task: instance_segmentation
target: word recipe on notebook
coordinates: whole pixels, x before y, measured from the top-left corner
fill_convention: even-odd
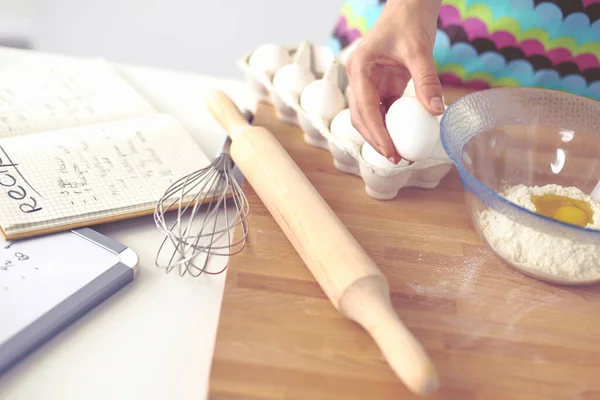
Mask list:
[[[14,239],[69,229],[151,213],[157,201],[171,183],[196,170],[207,166],[210,161],[188,133],[175,118],[157,110],[121,78],[111,65],[100,60],[78,61],[64,66],[16,71],[0,77],[0,208],[0,226],[5,239]]]

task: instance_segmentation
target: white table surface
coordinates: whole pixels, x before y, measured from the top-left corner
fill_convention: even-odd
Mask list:
[[[168,274],[154,266],[155,255],[163,236],[155,228],[152,216],[95,227],[98,231],[132,248],[140,257],[140,272],[136,280],[86,315],[0,378],[0,399],[20,400],[167,399],[202,399],[207,397],[208,382],[226,272],[217,276],[181,277],[175,272]],[[118,66],[136,86],[152,98],[160,108],[177,116],[189,130],[207,155],[212,158],[225,137],[224,131],[211,117],[203,102],[203,92],[210,87],[217,87],[229,94],[239,106],[254,108],[254,99],[243,82],[134,66]],[[0,48],[0,71],[42,60],[60,63],[64,60],[62,56]],[[226,258],[217,258],[212,268],[218,268],[227,262]]]

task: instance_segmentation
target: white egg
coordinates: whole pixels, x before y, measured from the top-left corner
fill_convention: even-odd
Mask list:
[[[365,141],[364,137],[360,133],[353,125],[351,121],[351,117],[350,110],[346,108],[336,115],[332,121],[330,126],[330,130],[333,135],[340,138],[340,139],[347,140],[358,146],[362,146]]]
[[[314,74],[303,66],[299,64],[289,64],[284,66],[276,72],[273,81],[274,88],[279,92],[288,92],[298,96],[300,96],[305,87],[316,79]]]
[[[310,114],[317,115],[324,119],[329,123],[336,115],[344,109],[346,105],[344,95],[340,88],[327,79],[321,79],[311,82],[303,91],[300,98],[300,104],[303,109]]]
[[[439,140],[440,134],[440,126],[437,116],[432,115],[424,108],[416,97],[402,97],[395,101],[386,113],[385,122],[388,131],[398,153],[403,158],[413,161],[417,161],[422,160],[430,156]]]
[[[410,97],[416,97],[416,92],[414,84],[414,80],[410,79],[407,84],[403,94],[403,96]]]
[[[254,52],[250,55],[249,64],[250,69],[256,73],[265,73],[269,76],[273,76],[280,68],[287,64],[291,63],[292,60],[288,50],[281,46],[268,43],[270,44],[264,44],[256,48]]]
[[[397,164],[393,163],[374,149],[369,143],[365,141],[362,147],[361,151],[361,155],[364,161],[369,164],[375,167],[385,169],[389,169],[393,168],[397,166],[405,166],[410,165],[408,161],[403,159]]]

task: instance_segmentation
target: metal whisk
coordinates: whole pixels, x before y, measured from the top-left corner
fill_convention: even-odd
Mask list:
[[[203,273],[216,275],[222,273],[227,267],[213,273],[207,269],[210,256],[231,256],[237,254],[245,247],[248,227],[249,204],[235,176],[234,163],[229,154],[230,140],[228,136],[215,159],[209,166],[183,177],[172,184],[157,203],[154,213],[154,219],[158,229],[165,237],[158,251],[155,263],[158,267],[166,269],[167,273],[178,267],[180,276],[189,273],[195,277]],[[165,263],[158,261],[170,242],[173,247]],[[239,239],[232,243],[232,230],[240,224],[242,232]],[[167,224],[167,217],[171,217],[172,221]],[[202,255],[200,263],[195,259]]]

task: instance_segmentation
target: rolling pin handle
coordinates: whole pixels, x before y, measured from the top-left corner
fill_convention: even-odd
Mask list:
[[[231,139],[234,140],[241,132],[250,127],[248,120],[248,115],[244,115],[233,101],[223,92],[220,90],[212,89],[207,91],[206,96],[206,100],[207,106],[212,115],[223,128]]]
[[[361,325],[373,338],[388,363],[397,376],[405,383],[406,387],[414,393],[422,396],[430,394],[436,391],[439,385],[439,378],[435,367],[423,348],[398,317],[391,303],[387,280],[381,276],[374,275],[357,281],[347,289],[340,299],[340,310],[345,316]]]

